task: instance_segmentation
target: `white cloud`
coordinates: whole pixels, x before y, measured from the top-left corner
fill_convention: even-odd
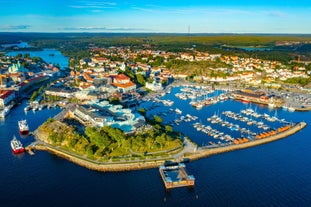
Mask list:
[[[143,28],[139,28],[123,27],[111,27],[93,26],[83,26],[79,27],[69,27],[59,28],[59,30],[74,31],[150,31],[150,29]]]
[[[115,8],[116,5],[118,5],[114,2],[89,2],[79,1],[81,2],[77,2],[77,4],[73,5],[69,5],[70,8],[83,9],[102,9],[111,8]]]

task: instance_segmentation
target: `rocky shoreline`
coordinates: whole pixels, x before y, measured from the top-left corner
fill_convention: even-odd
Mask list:
[[[44,150],[63,158],[64,158],[76,164],[87,168],[93,170],[105,172],[115,172],[136,170],[156,168],[164,164],[165,160],[166,159],[162,159],[150,161],[135,161],[126,163],[124,162],[100,162],[91,160],[87,158],[72,155],[63,150],[50,146],[46,144],[39,144],[35,145],[29,146],[29,149],[40,150]],[[222,147],[210,148],[206,149],[202,148],[198,148],[194,153],[182,157],[191,161],[196,160],[213,155],[227,152],[256,146],[275,141],[280,139],[285,138],[303,129],[307,124],[304,122],[300,122],[295,125],[286,131],[267,137],[263,139],[257,140],[252,141],[241,144],[233,145]],[[177,162],[181,160],[171,158],[171,161]]]

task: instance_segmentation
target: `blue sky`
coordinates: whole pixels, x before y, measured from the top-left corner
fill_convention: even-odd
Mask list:
[[[306,0],[295,1],[283,0],[238,0],[234,1],[222,0],[216,0],[212,1],[208,0],[143,0],[99,0],[95,1],[81,0],[0,0],[1,7],[0,18],[0,32],[144,32],[187,33],[189,27],[191,33],[296,33],[311,34],[311,2]]]

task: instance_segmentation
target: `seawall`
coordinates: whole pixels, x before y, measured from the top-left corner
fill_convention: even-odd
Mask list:
[[[163,159],[159,160],[147,161],[135,161],[126,163],[124,162],[100,162],[91,160],[87,158],[76,155],[71,154],[61,149],[56,148],[45,144],[40,144],[33,146],[29,146],[29,148],[37,150],[45,150],[56,155],[66,159],[81,166],[85,167],[89,169],[94,170],[105,172],[112,172],[125,171],[146,169],[159,167],[159,166],[164,164],[165,160]],[[275,141],[280,139],[285,138],[303,129],[307,124],[304,122],[300,122],[292,127],[286,131],[258,140],[256,140],[240,144],[221,147],[209,148],[208,149],[200,148],[195,152],[184,157],[191,161],[196,160],[213,155],[227,152],[237,150],[243,149],[256,146]],[[172,161],[178,162],[179,160],[171,158]]]

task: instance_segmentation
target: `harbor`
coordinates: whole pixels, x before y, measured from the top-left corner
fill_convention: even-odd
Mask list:
[[[306,126],[306,122],[292,122],[292,120],[285,120],[281,115],[288,112],[281,110],[278,116],[276,109],[268,113],[267,108],[257,108],[253,106],[253,108],[249,105],[244,105],[239,102],[228,100],[224,102],[219,102],[223,108],[227,108],[225,104],[238,106],[239,111],[232,110],[210,110],[209,107],[217,107],[218,103],[212,106],[206,107],[199,111],[191,106],[179,101],[175,98],[169,98],[171,104],[165,104],[165,101],[161,101],[161,97],[169,96],[174,97],[174,92],[178,92],[178,88],[172,88],[173,94],[167,93],[156,98],[157,102],[153,102],[151,98],[144,103],[151,103],[145,108],[151,113],[146,116],[158,115],[162,117],[164,124],[169,124],[176,129],[180,127],[188,129],[182,132],[192,140],[198,146],[189,148],[190,143],[184,142],[185,148],[176,155],[174,154],[164,158],[160,157],[146,160],[143,163],[136,160],[99,162],[81,156],[75,155],[43,143],[31,147],[35,150],[46,150],[61,157],[65,158],[77,164],[94,170],[108,172],[113,171],[123,171],[153,168],[163,165],[167,159],[178,162],[182,159],[196,160],[208,156],[225,152],[247,148],[278,140],[289,136],[299,131]],[[194,131],[195,137],[187,133]],[[205,110],[210,112],[203,113]],[[40,141],[40,134],[38,138]]]
[[[195,175],[194,184],[188,183],[185,176],[179,176],[179,171],[168,172],[167,177],[163,178],[173,178],[171,182],[167,182],[168,188],[166,186],[160,173],[160,166],[163,166],[167,158],[158,158],[158,160],[149,160],[142,162],[135,160],[127,162],[113,162],[101,163],[70,154],[57,148],[53,148],[49,146],[38,144],[24,150],[35,152],[36,156],[30,156],[26,153],[20,154],[16,156],[29,160],[39,160],[43,157],[47,156],[46,162],[49,163],[51,157],[59,163],[54,164],[63,166],[65,162],[55,156],[63,158],[86,168],[98,171],[105,172],[135,171],[134,174],[149,175],[149,177],[160,174],[160,178],[152,181],[153,185],[157,186],[157,190],[166,189],[174,189],[172,193],[181,196],[186,196],[180,188],[195,187],[195,191],[203,198],[202,185],[206,186],[210,185],[217,189],[212,182],[221,178],[227,182],[234,182],[225,177],[230,169],[225,169],[226,172],[221,173],[222,166],[215,168],[219,163],[227,162],[222,160],[223,157],[232,157],[232,154],[226,154],[226,152],[235,151],[236,158],[235,163],[239,163],[245,160],[251,161],[255,156],[248,158],[243,154],[257,151],[253,147],[289,137],[285,143],[292,143],[283,150],[289,150],[293,147],[300,146],[303,141],[299,131],[306,126],[305,122],[299,122],[303,119],[300,112],[291,112],[281,109],[272,109],[266,106],[262,106],[254,104],[244,103],[230,99],[206,106],[199,110],[189,104],[192,99],[182,100],[172,97],[178,88],[172,88],[172,94],[167,93],[163,96],[158,96],[159,102],[153,103],[151,98],[149,102],[141,104],[150,104],[150,118],[154,114],[161,116],[164,124],[170,124],[176,130],[180,130],[198,145],[193,151],[184,151],[175,157],[171,157],[172,160],[179,161],[186,158],[193,162],[187,163],[187,168]],[[18,106],[8,115],[7,120],[18,117],[14,125],[17,131],[17,121],[24,117],[29,121],[31,131],[37,127],[35,120],[40,119],[42,123],[47,117],[56,112],[60,112],[60,108],[51,108],[50,110],[46,107],[41,110],[37,110],[33,112],[24,113],[25,102]],[[269,136],[258,138],[256,136],[272,130],[276,130],[277,134]],[[32,136],[20,139],[26,147],[32,139]],[[208,135],[209,126],[217,132],[218,137]],[[269,156],[272,153],[268,146],[260,149],[265,151]],[[68,165],[77,171],[84,169],[73,165]],[[246,142],[241,142],[243,134],[249,140]],[[144,186],[146,180],[139,182],[140,188]],[[160,100],[167,98],[164,96],[168,96],[169,103]],[[274,142],[273,146],[278,145],[282,145],[282,142]],[[49,153],[42,153],[41,150],[47,151],[54,155],[49,155]],[[211,156],[216,154],[220,155],[219,161],[217,156]],[[276,155],[268,158],[274,160]],[[199,169],[202,165],[205,166],[203,170]],[[238,179],[233,172],[233,178]],[[242,149],[250,149],[248,150],[236,151]],[[38,164],[33,164],[36,169]],[[201,159],[206,157],[211,157],[208,159]],[[132,172],[124,172],[123,175]],[[119,183],[119,187],[125,184]],[[241,171],[239,174],[245,176]],[[300,135],[293,135],[298,132]],[[200,126],[202,130],[197,130]],[[238,140],[238,144],[233,141]],[[45,117],[41,115],[46,113]],[[213,163],[214,159],[218,160]]]
[[[174,188],[167,194],[158,168],[165,163],[150,161],[148,167],[138,170],[140,166],[136,164],[128,165],[128,169],[135,170],[119,173],[99,173],[72,163],[55,155],[38,150],[34,150],[36,156],[31,156],[26,153],[13,156],[8,144],[13,134],[18,132],[17,120],[27,119],[31,130],[35,129],[49,117],[52,117],[60,112],[59,108],[49,110],[45,108],[40,111],[24,113],[25,102],[15,108],[0,125],[1,143],[6,150],[1,151],[2,163],[4,167],[1,183],[6,186],[7,193],[2,195],[2,200],[8,201],[8,193],[16,192],[16,186],[9,185],[15,182],[23,184],[18,189],[22,202],[17,203],[22,206],[25,201],[39,206],[41,202],[30,199],[28,194],[22,190],[24,185],[33,186],[37,189],[46,189],[58,196],[52,199],[49,194],[44,193],[40,195],[44,200],[52,202],[55,198],[59,203],[64,201],[59,199],[60,194],[71,197],[68,202],[75,201],[76,192],[85,192],[87,188],[90,195],[105,190],[105,196],[101,194],[94,198],[99,201],[103,198],[109,201],[116,200],[116,204],[126,204],[131,203],[143,206],[152,200],[154,206],[166,206],[171,204],[175,206],[200,206],[203,202],[213,206],[227,205],[224,200],[234,199],[235,203],[245,203],[253,202],[255,194],[261,196],[256,201],[264,206],[263,200],[269,199],[273,192],[278,203],[305,204],[310,202],[308,189],[310,179],[308,154],[310,143],[309,135],[311,126],[307,126],[296,134],[280,134],[289,137],[266,145],[248,146],[252,142],[224,147],[210,148],[203,152],[203,148],[198,148],[196,155],[190,158],[196,162],[190,162],[186,164],[187,171],[195,176],[195,190],[188,190],[188,187]],[[190,137],[202,144],[200,137],[206,141],[208,135],[197,131],[192,125],[197,122],[215,127],[221,127],[207,122],[207,118],[215,114],[222,115],[222,119],[225,120],[225,116],[218,112],[218,107],[224,107],[224,111],[231,111],[240,114],[242,109],[246,110],[250,106],[239,102],[230,100],[213,105],[197,110],[189,105],[189,110],[184,107],[185,103],[174,100],[173,109],[178,108],[182,111],[181,115],[198,116],[197,120],[187,122],[183,121],[174,127],[182,127],[186,134],[191,130],[196,136]],[[303,120],[309,124],[309,113],[289,112],[281,109],[276,112],[279,119],[285,118],[291,122],[296,123]],[[275,116],[275,110],[271,110],[266,107],[258,107],[256,112],[262,114],[266,113]],[[110,172],[120,171],[122,167],[110,163]],[[31,141],[32,136],[20,139],[26,147]],[[119,201],[117,192],[124,194],[127,201]],[[167,113],[166,118],[175,118],[175,113]],[[238,131],[232,131],[228,128],[222,128],[229,133],[238,133]],[[294,193],[298,193],[305,197],[290,197]],[[243,197],[235,196],[237,189]],[[161,107],[156,107],[152,110],[160,111]],[[296,125],[292,132],[301,128]],[[269,141],[268,137],[258,141]],[[255,112],[257,105],[251,105]],[[165,204],[162,200],[165,194],[166,198]],[[133,194],[140,194],[133,199]],[[70,179],[60,179],[63,177],[70,177]],[[205,156],[209,156],[208,159],[201,159]],[[237,120],[226,118],[232,122]],[[252,188],[248,187],[251,180]],[[75,193],[71,192],[74,185]],[[293,179],[287,179],[294,174]],[[270,122],[273,124],[278,124],[278,122]],[[88,203],[81,200],[84,205]],[[20,170],[24,165],[28,166]],[[196,200],[195,195],[200,196]],[[25,180],[30,177],[34,179]]]
[[[247,103],[242,103],[232,98],[219,98],[229,96],[229,90],[213,90],[210,88],[202,88],[195,86],[179,86],[170,88],[171,94],[163,93],[149,98],[139,106],[147,109],[147,115],[151,120],[154,115],[159,116],[163,119],[163,124],[172,126],[177,131],[181,131],[201,147],[219,147],[242,143],[255,140],[261,138],[266,133],[271,135],[280,128],[287,127],[291,127],[297,123],[287,119],[286,115],[289,111],[279,108],[269,108],[268,105],[262,105]],[[207,93],[210,99],[216,100],[214,104],[205,105],[199,109],[191,105],[192,100],[198,100],[197,93],[199,97],[205,97]],[[170,99],[172,103],[168,108],[161,100]],[[152,102],[155,98],[158,102]],[[187,127],[187,131],[181,130]],[[234,110],[227,110],[230,108],[234,108]]]

